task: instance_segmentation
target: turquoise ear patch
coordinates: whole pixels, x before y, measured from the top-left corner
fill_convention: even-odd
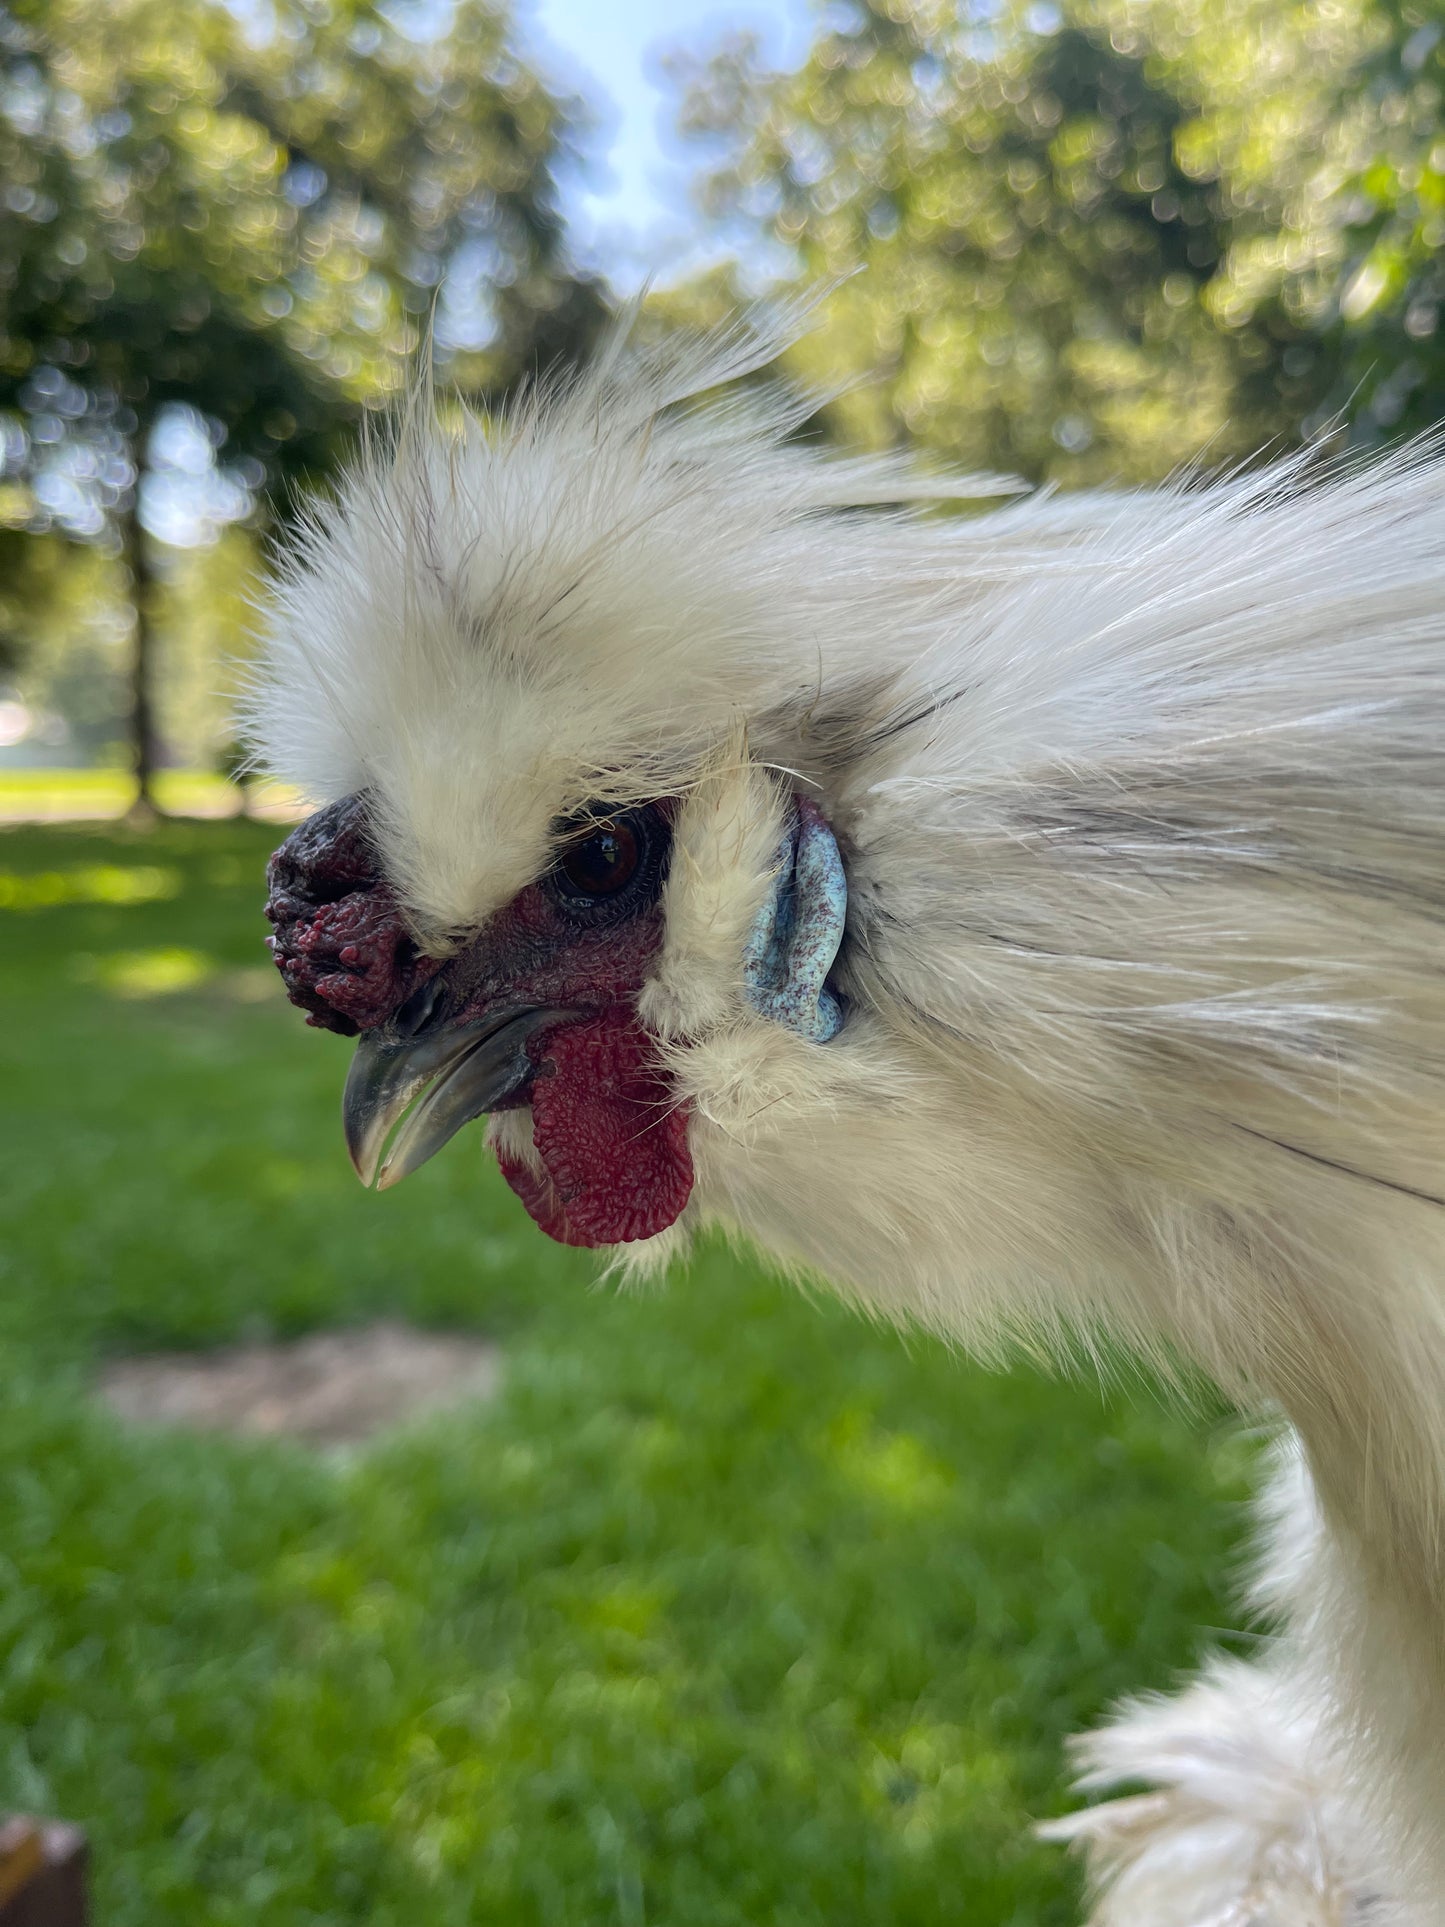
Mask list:
[[[842,1001],[825,983],[842,941],[847,907],[847,881],[837,842],[822,812],[807,798],[795,797],[791,819],[774,857],[776,875],[773,895],[755,920],[743,950],[744,998],[755,1011],[810,1041],[823,1044],[837,1035],[845,1020]]]

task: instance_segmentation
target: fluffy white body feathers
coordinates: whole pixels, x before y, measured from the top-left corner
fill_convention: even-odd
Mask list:
[[[875,1310],[980,1344],[1106,1328],[1159,1358],[1187,1355],[1243,1400],[1283,1409],[1302,1444],[1316,1497],[1288,1476],[1272,1599],[1288,1629],[1266,1666],[1220,1671],[1171,1708],[1139,1708],[1086,1755],[1093,1777],[1154,1778],[1165,1791],[1089,1819],[1110,1927],[1380,1927],[1445,1920],[1445,463],[1428,454],[1310,480],[1298,467],[1155,494],[1019,502],[981,514],[925,514],[920,504],[988,489],[922,477],[895,461],[829,458],[786,438],[807,409],[777,396],[690,401],[765,361],[778,344],[742,330],[703,349],[633,358],[620,341],[578,385],[528,402],[495,431],[418,411],[314,516],[280,575],[253,724],[267,764],[320,800],[368,789],[386,871],[433,953],[476,925],[546,866],[553,823],[582,804],[679,797],[663,949],[641,1007],[691,1108],[695,1196],[674,1231],[624,1254],[630,1267],[664,1264],[697,1225],[718,1221]],[[837,978],[851,1013],[838,1039],[815,1046],[752,1014],[741,995],[742,945],[762,901],[788,789],[816,797],[840,837],[850,873],[849,930]],[[515,1153],[531,1154],[525,1113],[504,1124]]]

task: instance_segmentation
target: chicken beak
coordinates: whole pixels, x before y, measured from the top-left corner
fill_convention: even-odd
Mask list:
[[[410,1038],[398,1038],[382,1026],[361,1036],[347,1079],[342,1106],[346,1142],[354,1168],[364,1184],[385,1190],[416,1170],[465,1125],[519,1092],[534,1072],[525,1046],[536,1029],[568,1013],[536,1008],[514,1009]]]

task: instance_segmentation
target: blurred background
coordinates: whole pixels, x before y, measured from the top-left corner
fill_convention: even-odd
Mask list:
[[[1079,1915],[1076,1875],[1027,1826],[1068,1803],[1063,1737],[1124,1689],[1167,1685],[1209,1628],[1237,1643],[1230,1585],[1253,1449],[1203,1397],[1181,1413],[1144,1386],[997,1377],[789,1295],[743,1257],[711,1249],[655,1300],[592,1292],[586,1260],[544,1245],[463,1142],[384,1201],[354,1187],[335,1120],[345,1046],[298,1028],[260,949],[263,859],[297,799],[241,775],[230,715],[268,545],[404,385],[430,329],[438,377],[493,407],[527,374],[584,353],[622,299],[655,331],[710,322],[757,295],[833,286],[789,370],[834,392],[817,431],[1074,487],[1237,463],[1323,435],[1363,449],[1429,429],[1444,412],[1445,10],[1433,0],[771,0],[8,0],[0,5],[0,821],[0,1689],[0,1807],[65,1813],[96,1843],[96,1923],[707,1924],[1066,1923]],[[345,1395],[318,1421],[278,1344],[357,1333],[393,1362],[417,1334],[452,1344],[462,1404]],[[146,1424],[196,1413],[166,1380],[115,1376],[178,1356],[252,1373],[228,1431]]]
[[[468,0],[31,0],[0,9],[0,770],[169,771],[227,773],[235,761],[226,701],[261,553],[298,487],[323,484],[362,415],[396,396],[431,318],[441,379],[493,400],[528,371],[586,351],[612,302],[647,282],[656,326],[708,320],[755,294],[849,274],[794,357],[796,373],[851,390],[825,414],[827,432],[873,445],[899,443],[1057,483],[1158,479],[1183,462],[1229,463],[1342,425],[1367,444],[1432,426],[1442,407],[1441,248],[1445,241],[1444,12],[1422,0],[1098,0],[1017,6],[998,0],[779,0],[750,12],[704,0],[543,0],[530,11]],[[194,782],[173,789],[221,808],[226,798]]]

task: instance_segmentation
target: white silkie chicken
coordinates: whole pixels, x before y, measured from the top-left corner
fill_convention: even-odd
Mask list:
[[[1091,1848],[1100,1921],[1123,1927],[1398,1927],[1445,1922],[1445,466],[1431,454],[1311,479],[1298,467],[1170,492],[1016,504],[969,516],[924,513],[927,500],[988,493],[883,459],[837,459],[788,439],[807,404],[718,391],[780,345],[755,323],[696,349],[635,354],[620,336],[585,377],[528,399],[495,429],[421,407],[315,514],[279,577],[253,725],[267,765],[329,805],[294,834],[272,865],[277,963],[312,1020],[361,1037],[344,1107],[360,1175],[394,1183],[484,1111],[505,1174],[543,1230],[647,1270],[668,1264],[702,1225],[721,1224],[869,1307],[990,1349],[1011,1332],[1109,1331],[1149,1356],[1190,1358],[1242,1402],[1285,1413],[1291,1432],[1265,1534],[1265,1596],[1285,1629],[1260,1663],[1222,1666],[1178,1700],[1135,1707],[1083,1748],[1089,1786],[1144,1778],[1159,1790],[1098,1806],[1067,1825]]]

